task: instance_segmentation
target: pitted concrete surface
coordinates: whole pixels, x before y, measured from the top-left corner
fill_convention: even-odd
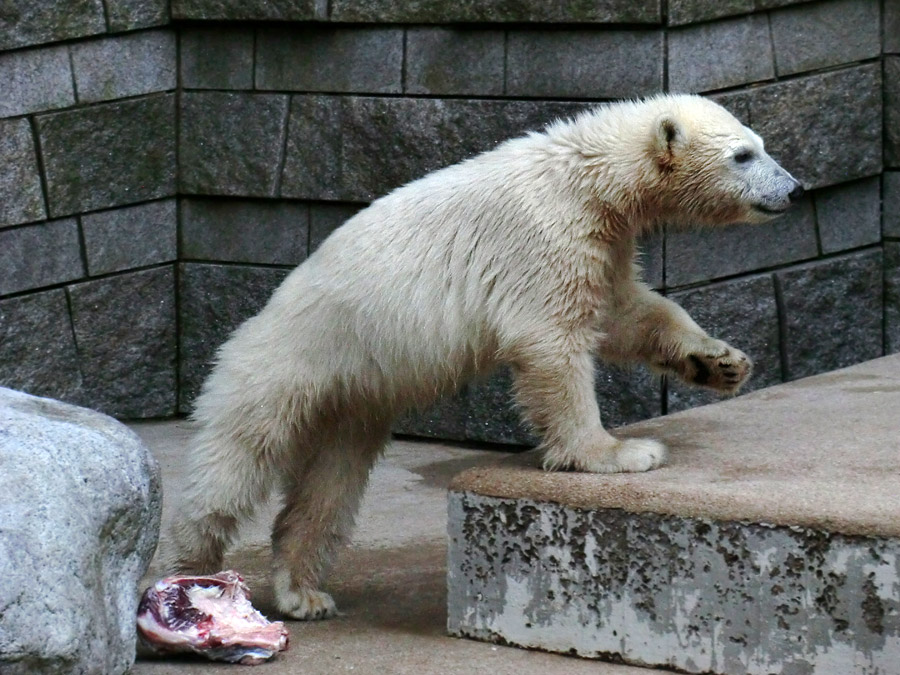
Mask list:
[[[720,522],[603,509],[582,511],[553,504],[452,493],[450,514],[449,625],[452,634],[596,658],[617,658],[633,664],[671,667],[691,673],[821,675],[898,675],[900,667],[900,540],[833,535],[814,530],[748,523]]]
[[[450,488],[488,496],[529,499],[587,509],[610,508],[725,521],[746,521],[815,528],[850,535],[900,537],[900,355],[893,355],[837,371],[754,392],[735,399],[639,423],[614,432],[621,437],[653,437],[666,443],[670,451],[666,466],[644,474],[597,475],[541,472],[535,452],[518,455],[499,466],[478,467],[455,478]]]
[[[670,444],[670,465],[648,474],[601,476],[544,473],[534,466],[536,457],[518,457],[467,471],[453,481],[450,502],[449,626],[453,634],[592,657],[624,659],[628,663],[671,667],[693,673],[819,675],[900,675],[900,357],[895,356],[751,394],[739,399],[632,426],[622,436],[653,436]]]
[[[510,675],[543,674],[640,675],[648,670],[447,637],[446,555],[447,487],[452,476],[465,469],[494,462],[505,454],[429,444],[398,441],[392,444],[373,474],[351,547],[342,554],[326,588],[333,593],[343,615],[323,622],[286,622],[291,633],[290,649],[253,672],[275,675],[332,675],[346,672],[383,675]],[[241,540],[225,560],[249,582],[254,604],[272,619],[277,618],[267,575],[270,557],[268,546],[270,525],[277,506],[265,505],[256,521],[243,528]],[[163,531],[179,508],[184,479],[183,456],[187,441],[187,422],[144,422],[129,425],[143,438],[159,460],[163,475]],[[245,667],[212,663],[196,657],[160,658],[141,650],[133,671],[134,675],[173,675],[209,672],[247,672]],[[165,574],[157,556],[142,583],[143,589]]]

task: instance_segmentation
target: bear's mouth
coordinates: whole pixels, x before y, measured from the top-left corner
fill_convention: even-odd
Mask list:
[[[779,215],[788,210],[788,206],[780,208],[771,208],[766,206],[762,204],[755,204],[751,207],[758,211],[768,215]]]

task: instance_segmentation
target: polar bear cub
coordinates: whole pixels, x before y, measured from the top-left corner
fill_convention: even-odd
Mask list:
[[[705,333],[680,307],[642,284],[635,261],[635,237],[667,223],[715,226],[741,222],[762,223],[782,212],[803,193],[800,184],[765,152],[762,139],[718,105],[698,96],[665,96],[606,105],[502,144],[493,150],[428,175],[380,198],[336,230],[314,254],[288,276],[262,311],[238,328],[218,352],[217,362],[196,403],[188,504],[174,532],[178,568],[198,572],[216,571],[236,527],[276,485],[284,492],[284,507],[273,526],[274,588],[279,609],[291,618],[314,619],[334,614],[335,604],[319,585],[337,546],[348,536],[370,469],[386,443],[394,416],[412,406],[423,406],[504,362],[513,369],[517,402],[541,436],[545,468],[593,472],[637,472],[657,468],[665,459],[665,446],[652,439],[619,440],[603,429],[594,390],[594,355],[616,362],[643,362],[656,371],[722,392],[735,392],[751,372],[750,360],[741,352]]]

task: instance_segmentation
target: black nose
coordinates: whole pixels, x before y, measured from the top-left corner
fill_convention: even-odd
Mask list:
[[[802,186],[798,183],[796,187],[789,193],[789,197],[792,202],[799,200],[805,193],[805,191]]]

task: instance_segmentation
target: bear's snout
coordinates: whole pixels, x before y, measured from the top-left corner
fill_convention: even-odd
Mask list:
[[[799,201],[805,195],[805,190],[800,182],[785,172],[779,181],[779,188],[776,194],[772,200],[771,207],[772,211],[783,211]]]
[[[784,212],[804,196],[805,191],[801,183],[776,163],[769,158],[770,164],[767,171],[762,174],[760,181],[765,188],[756,192],[757,197],[752,205],[754,211],[768,217],[774,217]]]

